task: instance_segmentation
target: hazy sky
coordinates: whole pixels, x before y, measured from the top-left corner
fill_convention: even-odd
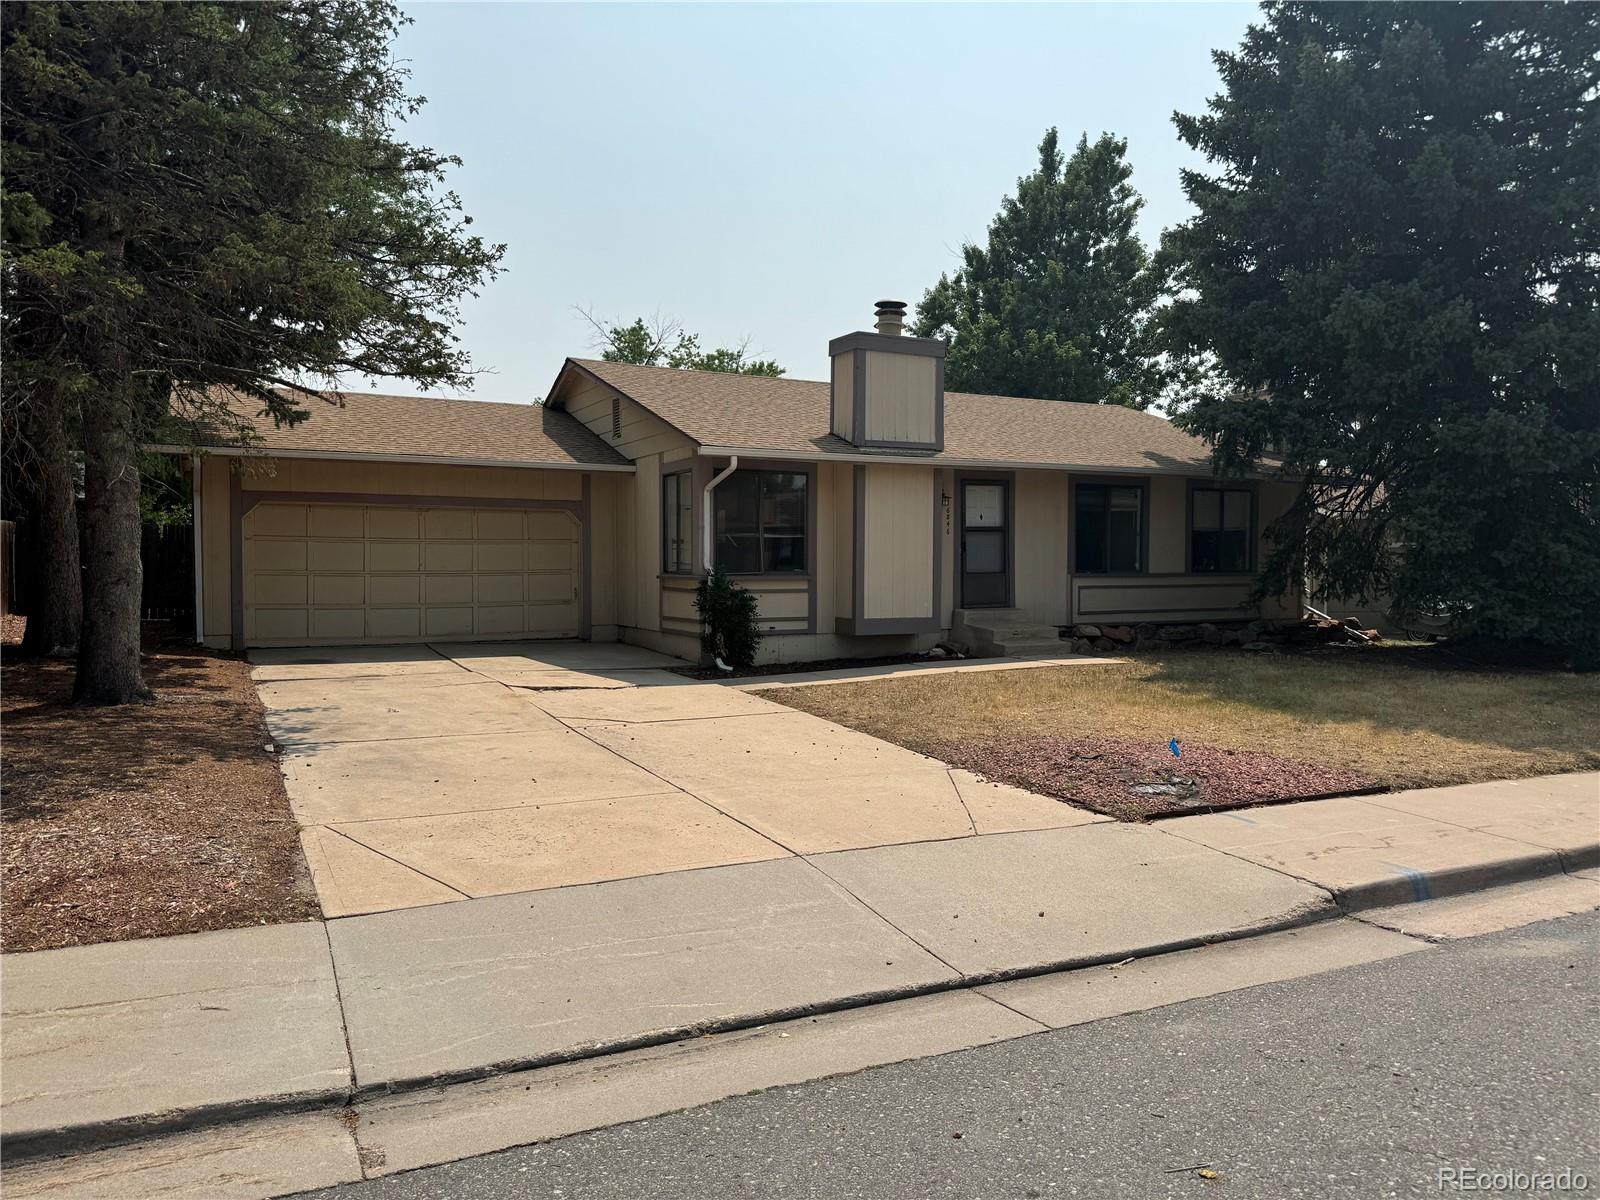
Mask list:
[[[508,243],[505,274],[463,310],[463,340],[486,373],[471,394],[486,400],[530,400],[545,393],[564,356],[592,355],[592,334],[573,306],[618,319],[660,312],[677,318],[708,347],[744,339],[799,378],[825,378],[827,339],[871,324],[871,303],[882,296],[916,302],[968,240],[980,240],[1003,195],[1033,166],[1044,129],[1058,125],[1064,144],[1106,130],[1128,138],[1135,185],[1148,201],[1141,230],[1148,242],[1187,213],[1177,170],[1197,159],[1175,139],[1171,111],[1197,111],[1219,87],[1209,50],[1235,47],[1255,11],[1250,5],[588,5],[413,3],[398,51],[428,103],[404,135],[465,159],[452,181],[485,238]]]

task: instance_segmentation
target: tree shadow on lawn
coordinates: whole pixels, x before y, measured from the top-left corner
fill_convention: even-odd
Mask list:
[[[75,669],[71,662],[6,656],[0,688],[3,692],[5,793],[0,819],[7,823],[51,815],[70,805],[78,794],[116,792],[132,793],[171,781],[178,773],[262,762],[267,741],[259,705],[243,662],[214,652],[153,646],[144,653],[145,679],[157,696],[154,703],[109,707],[79,707],[70,702]]]

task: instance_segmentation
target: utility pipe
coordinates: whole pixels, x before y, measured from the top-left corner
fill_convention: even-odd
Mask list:
[[[712,494],[715,488],[738,468],[739,456],[735,454],[730,457],[728,466],[708,481],[703,490],[702,525],[702,564],[708,575],[712,569],[713,549],[713,523]]]

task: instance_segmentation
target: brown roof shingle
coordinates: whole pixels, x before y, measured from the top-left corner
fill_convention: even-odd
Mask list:
[[[942,452],[886,451],[887,455],[942,460],[1062,466],[1101,471],[1206,473],[1212,468],[1209,446],[1159,416],[1122,407],[948,392],[945,405],[945,448]],[[871,454],[830,433],[829,384],[822,382],[734,375],[574,359],[570,363],[633,399],[702,445],[793,453]]]
[[[311,415],[292,427],[275,427],[272,420],[258,416],[258,402],[229,392],[226,402],[234,413],[253,424],[260,438],[254,445],[265,451],[356,454],[398,458],[447,458],[534,465],[628,466],[628,460],[571,415],[545,406],[430,397],[344,392],[342,406],[308,395],[297,400]],[[216,435],[201,439],[201,444],[223,445],[235,439]]]

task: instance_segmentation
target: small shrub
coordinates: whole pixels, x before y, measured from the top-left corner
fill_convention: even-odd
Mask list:
[[[737,670],[753,666],[761,635],[757,620],[757,601],[755,595],[732,580],[718,568],[701,580],[696,592],[695,608],[702,622],[701,642],[702,652],[710,659],[720,656],[725,663]]]

